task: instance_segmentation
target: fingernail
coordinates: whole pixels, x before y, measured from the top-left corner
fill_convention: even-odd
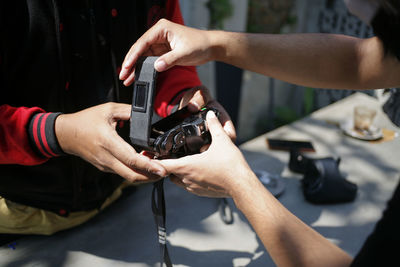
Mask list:
[[[207,112],[207,116],[210,118],[216,118],[216,117],[215,113],[211,110]]]
[[[126,73],[126,68],[123,66],[121,69],[119,76],[119,78],[121,81],[123,77],[124,77]]]
[[[162,71],[166,68],[166,64],[165,61],[161,60],[157,60],[159,61],[156,61],[154,66],[157,71]]]

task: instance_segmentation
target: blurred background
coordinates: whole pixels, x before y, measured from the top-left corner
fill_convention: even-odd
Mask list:
[[[238,145],[254,137],[308,115],[313,111],[343,98],[355,92],[351,90],[331,90],[301,87],[257,74],[218,62],[211,62],[198,67],[198,72],[202,81],[211,91],[214,97],[225,107],[232,118],[238,132]],[[309,32],[340,33],[365,38],[373,35],[371,28],[347,12],[343,0],[180,0],[181,9],[186,25],[202,29],[220,29],[239,32],[266,33],[286,33]],[[382,90],[373,91],[368,90],[362,92],[375,96],[384,101]]]

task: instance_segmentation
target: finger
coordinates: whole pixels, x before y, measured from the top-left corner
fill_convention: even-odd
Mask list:
[[[129,72],[129,76],[126,77],[128,78],[122,79],[120,80],[124,80],[123,84],[125,85],[123,86],[128,86],[132,84],[134,82],[135,78],[135,69],[132,69],[130,73]]]
[[[175,51],[171,51],[167,53],[166,53],[158,58],[154,64],[154,68],[159,72],[165,71],[171,68],[176,65],[178,65],[179,59],[183,56],[179,56],[181,55]]]
[[[134,43],[126,55],[122,64],[121,71],[119,75],[120,80],[126,80],[128,76],[128,74],[131,74],[133,68],[140,56],[145,54],[145,52],[149,50],[152,44],[157,42],[158,36],[157,32],[154,33],[155,29],[152,28],[147,32]]]
[[[181,162],[182,162],[181,159],[166,159],[164,160],[160,160],[159,162],[165,169],[169,174],[174,174],[175,172],[175,170],[179,170],[182,165]]]
[[[159,163],[164,167],[167,172],[167,173],[174,174],[183,174],[187,171],[186,170],[185,166],[191,166],[190,164],[192,157],[194,157],[194,155],[192,156],[187,156],[177,159],[170,159],[160,160]]]
[[[237,137],[235,128],[233,123],[230,119],[223,124],[223,128],[226,133],[234,143]]]
[[[117,103],[113,103],[112,109],[113,108],[112,112],[113,120],[116,121],[121,120],[125,120],[125,121],[130,119],[131,111],[131,105],[127,104]]]
[[[213,140],[220,138],[222,138],[227,137],[227,136],[221,124],[213,111],[211,111],[211,110],[207,112],[206,121],[207,119],[207,125]]]
[[[120,73],[119,74],[119,79],[121,80],[125,80],[125,82],[128,78],[132,79],[131,77],[134,72],[135,68],[134,67],[140,55],[144,54],[146,50],[145,46],[141,46],[136,43],[135,43],[128,52],[122,64]],[[138,42],[142,41],[141,40],[140,38],[137,42]]]
[[[226,111],[221,104],[216,101],[212,101],[207,105],[210,107],[216,108],[220,113],[219,115],[219,119],[225,131],[231,139],[234,142],[236,139],[236,132],[235,127],[229,115]]]
[[[142,183],[153,182],[164,178],[168,176],[161,176],[153,174],[143,170],[133,168],[133,171],[139,174],[136,179],[136,182],[134,183]]]
[[[212,98],[210,93],[208,89],[204,86],[198,86],[193,88],[185,94],[180,103],[180,107],[183,107],[187,105],[190,112],[198,112],[202,107],[206,106],[208,102],[210,102]]]
[[[141,54],[141,56],[145,57],[146,56],[159,56],[164,54],[171,50],[170,49],[167,45],[163,44],[152,44],[148,49]],[[120,77],[121,80],[124,80],[124,85],[127,86],[131,85],[134,82],[135,78],[135,65],[132,65],[131,69],[124,68],[121,70]],[[158,71],[165,71],[163,70],[159,70],[155,69]]]
[[[134,67],[136,63],[140,56],[151,55],[150,51],[152,45],[161,43],[166,40],[162,33],[164,31],[163,27],[160,27],[160,21],[150,29],[138,39],[135,43],[130,49],[125,57],[122,65],[120,74],[119,76],[120,80],[125,80],[123,84],[127,86],[131,84],[134,79]]]
[[[196,110],[192,110],[195,111],[197,111],[201,109],[203,107],[207,105],[209,101],[211,101],[212,98],[208,89],[204,86],[200,86],[195,89],[196,90],[195,93],[191,99],[190,99],[188,108],[192,112],[191,107],[192,105],[196,107]]]
[[[121,162],[114,158],[113,158],[110,163],[109,167],[111,171],[119,175],[125,179],[131,182],[138,183],[153,182],[161,178],[160,176],[145,172],[140,172],[142,171],[132,169],[127,166]]]
[[[164,44],[153,44],[149,49],[141,54],[141,56],[159,56],[164,54],[171,50],[171,49]],[[120,73],[120,79],[124,81],[124,85],[127,86],[131,85],[134,82],[135,78],[135,65],[133,65],[130,69],[124,68],[123,67]],[[173,66],[160,68],[156,68],[157,60],[155,63],[155,69],[160,72],[168,69]]]
[[[129,66],[129,64],[132,64],[132,60],[139,57],[142,53],[149,49],[152,45],[157,44],[162,44],[168,41],[168,34],[166,34],[167,26],[171,24],[175,24],[165,19],[161,19],[142,35],[131,48],[124,60],[124,66]]]
[[[147,156],[136,153],[132,146],[126,143],[115,131],[109,140],[109,142],[105,148],[116,158],[124,164],[130,168],[133,168],[151,173],[162,177],[166,175],[166,171],[163,166],[156,161],[148,158]]]

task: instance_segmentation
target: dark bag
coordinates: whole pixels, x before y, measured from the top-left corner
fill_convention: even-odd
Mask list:
[[[291,151],[290,155],[289,168],[291,171],[304,174],[302,181],[302,189],[306,200],[312,203],[319,204],[329,204],[350,202],[355,199],[357,191],[357,185],[346,180],[341,174],[339,170],[340,159],[335,159],[331,157],[315,159],[309,158],[296,151]]]

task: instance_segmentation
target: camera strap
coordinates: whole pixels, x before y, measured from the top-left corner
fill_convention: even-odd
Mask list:
[[[218,209],[220,216],[221,220],[226,224],[232,224],[234,220],[233,217],[233,213],[231,208],[226,198],[222,198],[220,199],[219,200],[219,204]]]
[[[153,183],[152,198],[152,208],[153,214],[157,228],[158,240],[160,248],[160,266],[162,267],[164,262],[167,267],[172,267],[172,264],[169,255],[166,242],[166,211],[165,204],[164,189],[163,185],[164,183],[164,179],[162,179]]]

